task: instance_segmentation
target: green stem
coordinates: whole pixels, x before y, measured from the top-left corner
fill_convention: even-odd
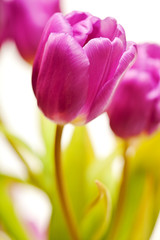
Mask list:
[[[54,154],[55,168],[55,174],[57,189],[61,205],[61,206],[66,223],[67,226],[71,236],[73,240],[78,240],[79,238],[79,236],[76,225],[70,205],[66,191],[66,186],[65,188],[63,173],[61,157],[61,140],[63,128],[63,126],[57,125],[55,140],[55,150]]]

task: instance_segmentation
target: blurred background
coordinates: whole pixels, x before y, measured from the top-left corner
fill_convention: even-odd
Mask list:
[[[24,61],[19,54],[14,43],[8,41],[0,48],[0,112],[11,131],[29,143],[31,146],[39,151],[42,151],[42,143],[39,134],[39,130],[38,109],[31,85],[31,77],[32,69],[31,65]],[[150,42],[160,43],[160,33],[159,26],[160,20],[159,7],[159,0],[137,0],[133,1],[121,0],[114,0],[110,1],[104,0],[61,0],[62,12],[65,14],[73,10],[86,11],[102,19],[108,16],[114,17],[124,28],[126,32],[127,41],[133,41],[137,43]],[[38,224],[39,229],[44,225],[50,213],[50,204],[42,193],[31,188],[27,188],[25,189],[17,189],[17,194],[14,194],[17,204],[23,213]],[[112,151],[114,144],[114,138],[108,124],[106,124],[107,115],[103,115],[88,124],[89,131],[92,138],[93,144],[97,155],[101,157],[106,156]],[[5,142],[4,138],[0,135],[0,171],[23,178],[25,175],[25,170],[14,154]],[[68,125],[64,132],[63,144],[65,147],[74,128],[70,125]],[[160,240],[160,232],[159,227],[160,221],[158,221],[154,232],[151,239],[156,240]],[[115,169],[117,175],[118,173],[119,165]],[[35,168],[41,167],[36,165],[31,167]]]

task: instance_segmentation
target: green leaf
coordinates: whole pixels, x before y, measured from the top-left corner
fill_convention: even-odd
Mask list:
[[[130,239],[132,240],[136,239],[138,240],[145,239],[143,240],[148,240],[150,236],[153,229],[153,226],[152,221],[153,221],[152,217],[154,209],[154,196],[155,198],[154,189],[154,181],[152,177],[146,175],[145,180],[145,182],[142,195],[140,201],[138,208],[137,206],[136,215],[133,223],[133,227],[131,230],[130,235]],[[133,231],[133,229],[136,229],[136,231]]]
[[[82,239],[94,239],[92,240],[102,239],[102,237],[106,231],[107,229],[110,218],[111,210],[111,198],[109,192],[105,186],[104,185],[104,184],[97,180],[96,179],[96,184],[98,188],[98,192],[99,191],[97,196],[91,203],[87,209],[85,215],[84,214],[84,219],[82,223]]]
[[[115,240],[119,239],[124,240],[135,240],[148,240],[151,234],[159,212],[160,206],[160,188],[159,190],[160,182],[160,170],[159,166],[160,152],[159,144],[160,140],[160,136],[159,132],[151,136],[141,138],[130,142],[130,146],[127,152],[127,161],[129,164],[127,171],[125,182],[125,190],[123,193],[123,201],[121,205],[116,211],[113,217],[112,225],[110,230],[106,236],[106,239],[110,239]]]
[[[1,122],[0,123],[0,130],[4,135],[7,139],[12,140],[12,143],[13,141],[15,145],[23,152],[24,150],[28,152],[32,155],[37,158],[38,157],[39,159],[39,157],[38,153],[33,150],[28,144],[21,139],[16,136],[7,129],[5,125]]]
[[[160,175],[160,160],[159,162],[160,156],[160,132],[157,132],[152,135],[148,137],[143,137],[138,145],[135,150],[136,152],[134,156],[133,157],[133,163],[135,167],[136,168],[140,168],[144,169],[149,172],[153,172],[156,177],[157,175],[158,179]]]
[[[41,179],[41,183],[43,184],[45,189],[47,189],[47,192],[51,199],[52,197],[53,199],[53,191],[54,187],[53,185],[53,181],[54,175],[53,177],[54,165],[53,167],[54,161],[54,148],[55,136],[56,124],[51,121],[44,116],[44,115],[40,113],[39,116],[40,126],[40,130],[44,147],[44,152],[40,159],[41,159],[43,166],[43,172],[39,175],[39,179]]]
[[[93,182],[96,180],[94,179],[98,179],[106,185],[108,190],[109,190],[112,200],[112,206],[116,204],[118,191],[119,190],[120,180],[120,172],[118,178],[117,175],[114,174],[113,169],[113,164],[118,161],[119,162],[123,164],[122,151],[123,153],[123,145],[118,143],[115,147],[113,152],[105,159],[95,159],[95,160],[91,165],[88,170],[88,178]]]
[[[7,183],[14,183],[12,182],[19,183],[27,183],[27,181],[21,179],[16,177],[6,175],[2,173],[0,173],[0,181],[3,181],[1,182],[5,181]]]
[[[124,194],[125,194],[121,208],[122,209],[116,209],[116,214],[115,216],[117,217],[118,212],[119,210],[121,214],[119,218],[117,223],[115,217],[115,221],[113,221],[112,225],[111,232],[107,233],[109,234],[107,239],[118,240],[116,239],[126,240],[130,239],[130,233],[133,228],[134,219],[135,219],[137,211],[137,209],[141,200],[142,195],[145,181],[145,174],[142,172],[136,172],[136,173],[130,176],[129,177],[126,181],[126,190]]]
[[[40,127],[42,138],[44,142],[44,144],[46,147],[46,149],[50,149],[51,148],[52,150],[53,146],[53,141],[55,133],[56,125],[56,124],[47,118],[42,114],[40,112],[40,119],[39,117],[40,121]]]
[[[29,240],[29,239],[22,226],[15,212],[12,201],[11,200],[8,191],[9,186],[5,180],[1,178],[0,179],[0,222],[6,231],[10,235],[13,240]]]
[[[93,151],[90,140],[87,131],[88,130],[84,127],[76,127],[71,141],[67,149],[66,150],[63,155],[64,167],[65,176],[66,180],[66,184],[70,198],[71,198],[73,207],[77,218],[78,223],[82,219],[88,196],[88,194],[90,190],[90,183],[92,186],[88,177],[88,170],[89,166],[93,163],[95,159]]]

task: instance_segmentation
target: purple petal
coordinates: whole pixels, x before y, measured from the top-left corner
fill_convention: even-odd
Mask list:
[[[90,121],[97,116],[105,111],[111,100],[118,84],[120,80],[129,67],[134,63],[136,57],[137,51],[136,45],[132,44],[128,47],[128,49],[122,56],[119,62],[119,64],[116,70],[114,77],[110,80],[106,82],[101,90],[97,95],[92,104],[88,117],[87,121]]]
[[[65,19],[61,13],[55,13],[50,19],[47,24],[42,35],[42,36],[37,52],[34,63],[32,77],[35,80],[32,82],[32,86],[35,94],[36,83],[36,79],[38,78],[38,75],[40,67],[41,60],[46,42],[51,32],[52,33],[67,33],[71,35],[72,35],[72,31],[71,27]]]
[[[104,38],[100,38],[98,39],[94,39],[89,42],[84,48],[86,52],[90,62],[90,79],[88,97],[87,102],[85,105],[85,109],[82,110],[88,113],[90,108],[93,104],[94,100],[101,90],[106,83],[107,82],[109,82],[109,84],[114,84],[109,80],[112,79],[114,75],[120,59],[122,55],[123,51],[123,45],[121,41],[117,38],[111,44],[110,40]],[[108,94],[106,97],[109,98]],[[110,92],[107,93],[110,94]]]
[[[66,19],[70,24],[72,27],[73,31],[73,35],[76,40],[77,41],[78,41],[81,46],[84,46],[87,41],[89,41],[90,37],[87,36],[92,35],[97,33],[95,32],[97,32],[95,28],[96,26],[96,22],[100,20],[96,17],[95,17],[88,13],[86,13],[74,11],[75,12],[69,13],[71,14],[66,15]]]
[[[146,44],[142,45],[146,48],[146,51],[148,55],[149,56],[146,56],[151,58],[160,60],[160,46],[156,44]]]
[[[154,103],[147,96],[148,92],[152,91],[153,86],[151,77],[148,73],[141,71],[141,72],[133,69],[127,72],[122,80],[122,81],[118,88],[116,93],[113,98],[113,100],[108,110],[108,113],[110,117],[110,123],[111,127],[117,135],[125,138],[128,137],[134,136],[139,134],[145,130],[149,121],[150,115],[152,111]]]
[[[39,74],[37,82],[35,88],[35,92],[38,102],[39,106],[46,116],[55,121],[62,124],[66,123],[73,120],[76,116],[78,112],[83,105],[86,100],[88,88],[88,70],[89,62],[85,52],[81,47],[74,39],[74,38],[67,34],[50,34],[47,42],[45,47]],[[35,80],[33,77],[33,83]]]
[[[87,102],[85,106],[85,108],[89,108],[92,103],[102,82],[104,78],[106,69],[108,69],[108,64],[110,60],[110,56],[112,49],[112,45],[109,39],[101,38],[97,38],[89,41],[84,47],[84,49],[88,57],[90,63],[89,72],[90,81],[89,82],[89,89]],[[88,109],[85,110],[88,111]]]
[[[101,21],[100,33],[102,37],[104,37],[108,38],[112,41],[114,38],[117,27],[117,21],[113,18],[108,17],[106,18],[105,19]]]
[[[119,64],[120,59],[122,56],[124,48],[122,41],[118,38],[116,37],[112,43],[112,50],[110,56],[110,60],[108,64],[106,71],[105,69],[105,74],[103,78],[103,80],[101,84],[101,86],[102,88],[104,84],[111,79],[112,79]]]
[[[118,22],[114,19],[114,18],[109,17],[105,18],[105,19],[101,21],[100,26],[100,36],[107,38],[109,38],[112,42],[116,36],[117,37],[121,39],[124,45],[124,47],[126,47],[126,43],[125,32],[122,26],[116,23]]]
[[[69,23],[72,27],[73,26],[81,21],[86,20],[90,15],[91,17],[91,14],[84,12],[76,11],[72,11],[72,12],[66,15],[65,18]]]
[[[3,0],[4,10],[5,19],[6,23],[4,31],[9,33],[7,37],[15,41],[17,47],[22,57],[29,62],[33,62],[35,55],[40,39],[42,33],[45,25],[50,17],[51,17],[54,12],[60,12],[59,1],[55,0],[54,1],[48,0],[49,1],[37,0],[19,0],[5,1]],[[7,11],[5,10],[7,6]]]
[[[11,30],[13,27],[12,22],[10,20],[10,16],[12,15],[10,6],[11,4],[10,2],[6,1],[0,1],[0,46],[1,48],[1,44],[5,41],[11,37]]]

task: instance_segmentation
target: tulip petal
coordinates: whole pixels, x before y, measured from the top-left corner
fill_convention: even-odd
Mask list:
[[[97,38],[95,39],[91,39],[84,47],[84,49],[87,55],[90,62],[90,66],[89,71],[90,77],[89,88],[87,104],[86,105],[90,106],[97,92],[102,81],[103,77],[105,73],[105,70],[109,61],[112,45],[109,39],[101,38]]]
[[[126,73],[122,81],[124,81],[119,86],[118,90],[113,99],[111,106],[108,110],[108,114],[110,117],[110,125],[116,134],[117,135],[126,138],[130,136],[135,136],[141,133],[145,129],[146,129],[152,108],[153,102],[148,99],[147,96],[148,91],[150,92],[153,87],[151,79],[149,74],[145,72],[140,72],[136,70],[132,69]]]
[[[52,33],[67,33],[71,35],[72,35],[72,31],[71,27],[65,19],[61,13],[55,13],[50,19],[47,24],[42,35],[42,36],[37,52],[34,63],[32,77],[35,80],[33,81],[32,82],[32,86],[35,94],[36,85],[36,82],[37,80],[40,67],[41,60],[46,42],[51,32]]]
[[[87,102],[85,106],[86,109],[83,111],[87,112],[96,97],[96,96],[106,82],[110,81],[113,77],[115,73],[115,71],[118,65],[123,52],[123,45],[121,41],[117,38],[111,43],[109,39],[101,38],[97,39],[93,39],[88,42],[84,48],[86,52],[90,62],[90,79],[88,97]]]
[[[112,79],[114,75],[119,64],[119,62],[122,56],[124,51],[124,47],[122,41],[118,38],[116,37],[112,43],[112,50],[110,56],[110,60],[107,67],[107,71],[106,71],[102,81],[101,84],[100,88],[102,88],[104,84],[108,81],[110,81],[110,79]]]
[[[86,19],[90,16],[91,16],[91,14],[84,12],[76,11],[72,11],[72,12],[66,15],[65,17],[67,21],[68,21],[71,26],[73,26],[81,21],[85,20]]]
[[[102,37],[108,38],[112,41],[114,38],[117,27],[117,21],[113,18],[108,17],[106,18],[105,19],[101,21],[100,33]]]
[[[103,20],[101,20],[100,27],[100,36],[107,38],[109,38],[112,42],[116,36],[117,37],[120,38],[123,43],[124,43],[124,47],[126,47],[126,41],[125,32],[122,26],[116,23],[118,22],[113,18],[109,17],[108,17]]]
[[[160,57],[160,46],[156,44],[144,44],[144,45],[146,48],[146,54],[147,52],[148,56],[146,56],[154,59],[158,59],[159,61]]]
[[[134,63],[136,57],[137,51],[137,49],[135,45],[134,44],[130,44],[127,51],[125,51],[120,60],[117,69],[113,78],[105,83],[102,89],[97,95],[94,100],[90,109],[90,112],[87,119],[87,122],[92,120],[92,119],[96,117],[100,114],[104,112],[107,108],[112,98],[118,84],[120,80],[129,67]]]
[[[95,17],[88,13],[73,11],[75,12],[69,13],[71,14],[66,15],[66,19],[70,24],[72,27],[73,31],[73,35],[76,40],[82,46],[84,46],[86,42],[90,39],[90,37],[89,35],[91,34],[93,38],[93,32],[95,35],[96,31],[96,28],[95,30],[96,24],[96,22],[99,21],[99,18]]]
[[[47,117],[59,123],[63,124],[73,120],[77,115],[79,110],[83,105],[86,100],[88,88],[88,74],[89,62],[87,56],[85,52],[77,42],[70,35],[61,33],[63,34],[50,34],[50,35],[46,44],[42,58],[42,62],[40,67],[40,71],[38,76],[37,85],[35,93],[38,100],[38,104],[41,109]]]

